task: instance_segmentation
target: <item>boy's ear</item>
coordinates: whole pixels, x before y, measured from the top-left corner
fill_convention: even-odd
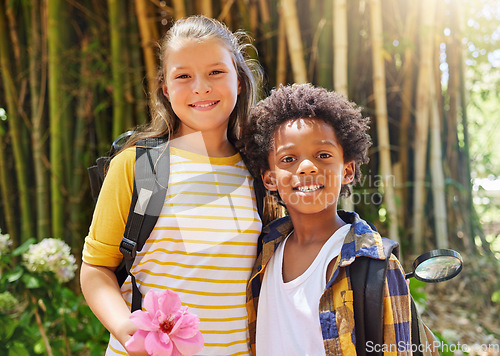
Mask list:
[[[278,189],[277,190],[276,178],[274,172],[270,170],[266,170],[261,176],[264,185],[267,190],[272,191],[277,191]]]
[[[342,180],[342,184],[347,184],[351,183],[354,179],[355,171],[355,166],[354,161],[350,161],[344,165],[344,171]]]

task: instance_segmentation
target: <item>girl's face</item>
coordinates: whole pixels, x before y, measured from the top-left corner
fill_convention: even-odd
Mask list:
[[[269,161],[270,169],[265,172],[263,176],[264,185],[270,190],[277,190],[290,213],[314,214],[329,212],[330,208],[335,210],[342,185],[350,183],[354,175],[354,162],[344,162],[343,155],[343,150],[337,138],[333,127],[321,120],[316,119],[303,118],[288,121],[279,126],[274,135],[274,148],[269,155]]]
[[[165,62],[165,84],[163,91],[170,102],[173,110],[180,120],[179,130],[175,135],[179,137],[194,132],[226,134],[229,117],[237,102],[237,97],[240,92],[240,86],[237,74],[230,51],[218,39],[209,39],[201,42],[190,40],[182,40],[170,47]]]

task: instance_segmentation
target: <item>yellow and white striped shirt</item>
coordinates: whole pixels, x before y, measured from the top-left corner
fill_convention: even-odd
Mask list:
[[[170,176],[166,199],[160,216],[154,229],[142,250],[137,255],[132,270],[143,296],[151,289],[159,290],[168,288],[178,293],[183,305],[200,318],[200,330],[204,336],[205,347],[199,355],[249,355],[246,303],[246,285],[256,257],[257,240],[261,229],[261,222],[257,211],[253,187],[253,182],[239,154],[230,157],[216,158],[199,155],[171,147]],[[111,338],[107,355],[125,354],[123,349],[117,341]],[[131,305],[131,284],[129,278],[122,287],[122,293],[127,303]],[[90,244],[92,240],[90,232],[85,244]],[[87,258],[85,262],[92,263],[92,258]]]

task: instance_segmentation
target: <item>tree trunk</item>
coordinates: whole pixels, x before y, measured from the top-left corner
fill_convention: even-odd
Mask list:
[[[437,248],[448,248],[447,215],[446,209],[445,186],[443,167],[443,159],[441,145],[442,147],[440,117],[437,99],[438,94],[434,85],[431,84],[430,89],[431,102],[430,135],[431,140],[430,149],[430,167],[432,186],[436,242]]]
[[[347,4],[346,0],[334,0],[333,5],[333,86],[334,90],[348,98],[348,38],[347,15]],[[352,194],[350,197],[341,199],[341,205],[344,210],[351,211],[355,210]]]
[[[147,0],[135,0],[139,28],[141,37],[141,42],[146,70],[146,74],[148,86],[148,96],[153,92],[157,73],[157,63],[155,51],[155,41],[158,40],[159,36],[158,32],[151,22],[150,18],[149,1]]]
[[[298,19],[296,6],[294,0],[282,0],[281,4],[282,14],[284,18],[288,48],[293,72],[294,82],[299,83],[307,83],[307,73],[301,36],[300,28]]]
[[[70,99],[64,84],[64,79],[67,72],[64,58],[68,47],[65,40],[68,29],[64,21],[67,17],[65,11],[66,2],[62,0],[52,0],[48,2],[48,47],[49,97],[50,119],[50,159],[52,226],[52,237],[59,238],[64,238],[65,214],[66,203],[63,194],[66,190],[64,179],[64,173],[65,167],[64,156],[65,150],[69,150],[69,147],[64,147],[64,142],[63,123],[69,122],[69,107]]]
[[[415,60],[414,59],[415,51],[413,45],[408,43],[405,47],[404,52],[404,61],[402,69],[402,75],[403,81],[401,93],[400,137],[399,138],[399,161],[401,165],[401,192],[400,196],[404,207],[409,200],[408,188],[405,186],[409,180],[409,148],[410,144],[409,135],[413,105],[413,89],[415,84],[414,77]],[[404,38],[411,39],[415,37],[416,21],[418,14],[418,2],[411,1],[407,3],[408,7],[405,24]],[[402,226],[407,226],[407,222],[408,218],[406,214],[406,209],[402,209],[403,213],[400,217]]]
[[[140,38],[137,17],[134,10],[136,4],[131,4],[129,20],[130,20],[129,28],[130,28],[129,34],[130,60],[130,69],[131,67],[129,78],[132,101],[133,111],[136,119],[134,123],[140,125],[145,124],[148,120],[147,112],[148,112],[147,98],[144,94],[144,92],[150,90],[147,86],[144,86],[143,78],[145,69],[142,59],[142,49],[140,45]]]
[[[172,2],[174,10],[174,16],[175,20],[186,17],[186,10],[184,2],[184,0],[173,0]]]
[[[45,2],[32,2],[31,4],[23,3],[26,17],[30,20],[29,31],[27,35],[29,55],[29,73],[32,127],[31,139],[33,150],[33,164],[35,180],[36,194],[36,235],[39,239],[50,236],[50,214],[49,195],[48,158],[46,154],[46,137],[47,139],[46,122],[44,112],[46,92],[47,76],[46,57],[47,59],[46,46],[46,24],[41,25],[41,20],[45,18]]]
[[[76,109],[75,114],[75,138],[73,147],[72,168],[73,175],[69,185],[70,189],[69,199],[70,203],[69,210],[69,225],[71,241],[71,245],[76,255],[80,256],[83,244],[83,239],[81,238],[85,224],[83,218],[86,216],[82,213],[85,196],[89,196],[87,172],[83,169],[91,164],[85,157],[85,150],[88,139],[88,127],[93,115],[93,105],[92,84],[90,68],[90,56],[87,55],[89,42],[88,38],[82,38],[82,44],[80,70],[80,79]]]
[[[213,17],[212,6],[212,1],[210,0],[198,0],[199,12],[207,17]]]
[[[21,222],[20,238],[20,242],[24,241],[33,236],[33,219],[31,211],[31,202],[29,192],[28,177],[30,176],[26,159],[27,155],[24,149],[22,140],[23,132],[25,125],[19,113],[18,101],[15,82],[12,73],[13,64],[9,55],[11,47],[9,43],[7,28],[7,20],[5,14],[5,6],[4,2],[0,2],[0,64],[6,100],[9,132],[12,144],[17,182],[17,188],[19,195],[19,201],[21,212],[20,216]],[[14,194],[15,190],[10,187],[9,194]],[[4,208],[8,209],[9,205]]]
[[[347,35],[348,31],[347,22],[347,0],[334,0],[333,17],[333,68],[334,90],[348,97],[348,39]]]
[[[279,19],[277,55],[277,62],[276,67],[277,65],[276,76],[276,86],[279,86],[281,84],[285,85],[287,82],[287,53],[286,33],[285,22],[283,17],[281,13],[282,13],[281,6],[279,8]]]
[[[126,28],[126,23],[123,8],[123,2],[116,0],[108,0],[110,33],[111,43],[111,65],[112,73],[113,107],[113,116],[112,135],[114,139],[125,130],[126,103],[125,92],[125,86],[126,70],[123,59],[126,52],[126,48],[123,35]],[[137,5],[144,1],[136,1]]]
[[[6,134],[3,126],[0,122],[0,146],[0,188],[1,204],[4,208],[2,210],[4,214],[7,231],[0,226],[0,232],[4,234],[9,233],[15,247],[19,246],[20,242],[15,216],[14,202],[14,198],[12,191],[13,184],[7,163],[7,155]]]
[[[425,225],[425,201],[426,191],[425,187],[426,173],[426,161],[428,142],[428,136],[430,104],[429,86],[434,84],[431,69],[433,62],[433,44],[435,5],[434,0],[425,0],[421,2],[420,13],[421,11],[423,21],[419,29],[420,37],[419,36],[420,58],[416,95],[416,114],[415,147],[414,172],[415,170],[413,221],[413,244],[415,251],[420,251],[424,250],[424,237],[423,233]]]
[[[384,60],[382,51],[383,45],[382,13],[380,0],[370,0],[371,20],[372,42],[373,78],[374,85],[375,109],[378,144],[380,163],[380,174],[383,180],[384,198],[387,211],[389,232],[389,238],[399,242],[397,207],[395,199],[394,182],[392,171],[390,148],[389,129],[386,97]]]

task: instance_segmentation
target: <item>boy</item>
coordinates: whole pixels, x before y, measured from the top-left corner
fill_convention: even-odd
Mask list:
[[[247,290],[247,306],[250,324],[250,341],[254,355],[290,356],[356,354],[353,301],[349,267],[357,256],[385,259],[380,235],[355,213],[337,211],[338,196],[350,194],[349,185],[361,179],[360,165],[368,161],[367,151],[371,144],[368,129],[368,119],[362,117],[361,110],[338,94],[308,84],[296,85],[276,89],[254,108],[246,125],[242,142],[250,171],[257,177],[261,177],[263,184],[268,191],[278,194],[290,215],[274,221],[262,230],[262,249],[255,265]],[[403,271],[396,257],[392,255],[389,260],[384,295],[384,345],[377,345],[396,354],[411,354],[410,325],[410,295]]]

